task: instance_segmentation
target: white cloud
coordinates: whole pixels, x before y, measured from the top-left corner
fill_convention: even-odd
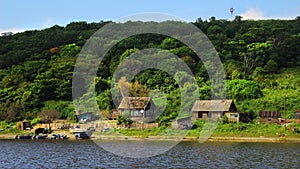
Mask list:
[[[0,28],[0,33],[8,32],[19,33],[17,32],[22,32],[26,31],[26,29],[22,29],[14,27],[13,28],[3,29]]]
[[[55,21],[55,18],[54,18],[50,16],[49,15],[44,23],[43,27],[46,28],[52,26]]]
[[[266,19],[264,13],[258,9],[256,8],[249,8],[242,14],[241,15],[245,21],[246,20],[250,19],[253,20],[259,20]]]
[[[13,32],[14,34],[16,33],[23,32],[29,30],[33,30],[37,28],[29,28],[25,29],[23,28],[13,27],[11,28],[3,28],[5,29],[0,28],[0,35],[1,37],[1,33],[8,32]],[[47,28],[53,26],[55,22],[55,18],[48,16],[50,17],[47,17],[43,24],[43,28]]]

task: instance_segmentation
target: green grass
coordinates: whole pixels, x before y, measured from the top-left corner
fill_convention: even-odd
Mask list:
[[[3,130],[0,133],[1,134],[29,134],[33,133],[31,131],[19,130],[16,128],[16,123],[8,123],[5,121],[1,121],[0,124],[0,130]]]
[[[300,133],[298,134],[290,130],[291,127],[296,127],[300,130],[300,124],[291,124],[287,126],[285,131],[283,126],[275,124],[260,124],[258,122],[254,123],[233,123],[223,124],[219,123],[217,127],[211,136],[218,137],[262,137],[260,136],[267,137],[278,137],[284,133],[287,137],[295,137],[300,138]],[[142,129],[114,129],[104,133],[100,133],[100,135],[117,135],[119,134],[125,136],[130,136],[135,137],[146,138],[150,136],[169,136],[174,137],[178,136],[179,137],[183,136],[194,137],[199,137],[203,127],[205,121],[196,121],[193,129],[189,130],[173,130],[170,128],[162,127],[140,130]]]
[[[274,124],[268,124],[248,123],[230,123],[226,124],[218,124],[217,128],[216,129],[211,136],[216,137],[262,137],[260,136],[267,137],[278,137],[283,134],[284,134],[288,137],[296,137],[300,138],[300,134],[295,133],[297,132],[290,131],[291,126],[292,127],[296,127],[300,130],[300,124],[292,124],[288,126],[287,125],[286,131],[283,126]],[[201,130],[201,128],[198,128],[190,130],[187,136],[191,136],[196,137],[200,136]]]

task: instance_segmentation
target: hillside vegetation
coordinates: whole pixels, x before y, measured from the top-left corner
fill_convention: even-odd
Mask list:
[[[263,20],[257,21],[243,20],[239,15],[233,21],[219,20],[213,17],[204,21],[200,18],[193,23],[205,33],[214,45],[223,63],[226,75],[227,98],[233,98],[239,111],[251,112],[255,115],[261,110],[276,110],[283,111],[284,97],[286,95],[287,116],[292,117],[294,111],[300,108],[299,90],[300,78],[300,16],[293,20]],[[74,108],[72,104],[72,82],[73,70],[78,54],[89,37],[97,30],[109,22],[90,23],[82,22],[73,22],[63,27],[58,25],[42,30],[28,31],[5,37],[0,37],[0,120],[5,120],[9,122],[25,119],[33,119],[44,110],[55,110],[59,112],[59,118],[67,118],[72,119],[74,115]],[[177,40],[162,35],[144,34],[131,37],[121,41],[108,52],[100,64],[95,83],[97,95],[96,99],[101,110],[106,113],[115,108],[111,96],[112,75],[121,61],[133,53],[146,48],[157,48],[166,49],[180,57],[190,68],[195,75],[199,88],[200,99],[211,99],[211,88],[209,78],[204,66],[192,50]],[[147,96],[152,91],[161,91],[167,98],[166,105],[162,104],[163,100],[155,100],[159,107],[167,106],[162,115],[156,120],[162,125],[169,124],[170,120],[175,118],[180,110],[180,91],[174,78],[166,73],[159,70],[146,70],[137,75],[129,85],[131,86],[130,92],[131,96]]]

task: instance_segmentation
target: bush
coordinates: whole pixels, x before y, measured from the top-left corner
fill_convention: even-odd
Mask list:
[[[221,124],[225,124],[229,123],[229,120],[227,116],[225,114],[221,119]]]
[[[9,124],[5,121],[1,121],[0,124],[0,129],[5,129],[9,127]]]
[[[124,124],[126,128],[127,127],[130,128],[130,126],[133,122],[129,117],[128,115],[125,115],[129,113],[127,112],[125,112],[125,113],[117,117],[117,125],[119,125]]]
[[[38,123],[39,123],[40,119],[41,118],[33,118],[35,119],[31,120],[31,125],[34,126]]]

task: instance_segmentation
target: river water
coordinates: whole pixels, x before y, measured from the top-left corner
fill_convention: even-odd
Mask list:
[[[300,168],[300,144],[278,143],[235,143],[213,142],[199,143],[186,141],[179,144],[162,154],[145,158],[129,158],[116,155],[105,150],[99,146],[94,142],[90,140],[0,140],[0,168]],[[112,144],[132,144],[134,141],[129,142],[125,141],[109,141]],[[105,145],[108,141],[104,141]],[[140,142],[136,141],[137,145]],[[165,143],[162,140],[161,144]]]

